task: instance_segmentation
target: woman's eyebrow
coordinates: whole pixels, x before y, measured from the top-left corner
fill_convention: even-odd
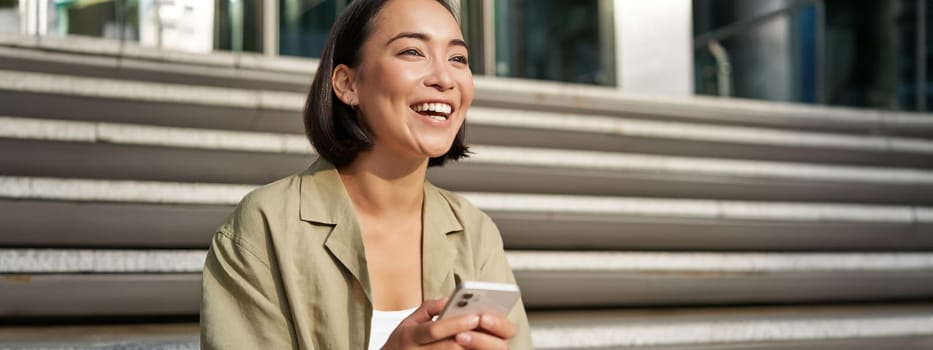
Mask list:
[[[452,39],[449,44],[449,46],[461,46],[467,50],[468,52],[469,50],[469,48],[467,44],[464,40],[460,39]]]
[[[388,46],[393,42],[400,39],[404,38],[408,38],[417,39],[425,42],[430,41],[430,36],[426,34],[422,33],[410,32],[403,32],[394,36],[387,41],[385,45]],[[467,44],[464,40],[460,39],[452,39],[449,43],[450,46],[461,46],[468,50],[470,49]]]
[[[429,41],[428,35],[422,33],[408,32],[403,32],[396,35],[391,38],[386,42],[386,46],[390,45],[394,41],[404,38],[410,38],[417,39],[423,41]]]

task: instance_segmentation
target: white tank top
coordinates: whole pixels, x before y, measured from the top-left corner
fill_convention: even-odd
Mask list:
[[[413,313],[418,307],[409,309],[396,311],[382,311],[374,309],[372,314],[370,336],[368,350],[378,350],[384,345],[388,338],[401,321]]]

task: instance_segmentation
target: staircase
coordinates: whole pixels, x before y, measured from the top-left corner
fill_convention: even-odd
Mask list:
[[[436,185],[459,192],[493,217],[499,226],[530,316],[533,338],[538,349],[933,349],[933,115],[702,98],[672,99],[627,96],[608,89],[477,76],[475,103],[468,116],[468,135],[474,154],[467,160],[428,173]],[[239,54],[186,54],[94,39],[0,35],[0,273],[0,349],[196,349],[201,267],[210,236],[242,196],[254,187],[306,168],[315,157],[304,136],[300,114],[316,60]]]

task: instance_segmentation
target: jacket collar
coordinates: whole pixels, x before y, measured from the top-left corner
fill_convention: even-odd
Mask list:
[[[325,247],[361,284],[368,298],[372,300],[369,278],[361,233],[353,205],[334,165],[320,157],[304,172],[300,175],[300,198],[299,211],[301,220],[319,224],[330,225],[332,229],[325,240]],[[450,203],[441,191],[426,181],[422,215],[422,279],[423,299],[434,299],[442,297],[454,288],[453,266],[457,253],[456,247],[448,241],[446,235],[464,230],[461,223],[451,207]]]

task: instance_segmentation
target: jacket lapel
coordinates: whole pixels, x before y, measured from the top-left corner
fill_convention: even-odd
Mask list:
[[[325,247],[331,255],[339,261],[356,279],[360,284],[368,299],[372,301],[370,284],[364,248],[358,222],[352,204],[335,167],[320,157],[301,178],[300,213],[301,219],[309,222],[327,225],[332,227],[325,241]]]
[[[422,243],[422,277],[423,299],[428,300],[442,298],[447,296],[456,286],[456,282],[453,269],[457,256],[457,250],[454,244],[448,240],[447,235],[455,232],[459,232],[463,230],[461,223],[454,213],[448,201],[436,187],[426,181],[425,186],[425,197],[423,206]]]

